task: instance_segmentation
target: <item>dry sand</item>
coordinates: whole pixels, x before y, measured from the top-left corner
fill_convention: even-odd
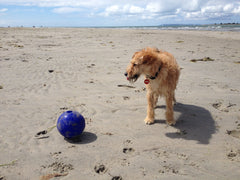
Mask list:
[[[124,29],[39,28],[0,28],[0,176],[0,180],[33,179],[94,179],[121,179],[126,180],[141,179],[240,179],[240,173],[240,43],[240,32],[172,31]],[[165,102],[160,98],[156,112],[156,123],[152,125],[145,125],[143,121],[146,115],[146,94],[142,77],[133,85],[127,82],[123,74],[134,52],[147,46],[156,47],[171,52],[176,58],[182,69],[180,79],[176,93],[178,103],[175,107],[175,116],[177,123],[174,127],[165,125]],[[72,143],[65,141],[54,126],[59,115],[66,110],[76,110],[83,114],[86,120],[86,127],[79,143]],[[203,61],[203,57],[209,57],[215,61]],[[47,134],[35,135],[44,130],[49,130]]]

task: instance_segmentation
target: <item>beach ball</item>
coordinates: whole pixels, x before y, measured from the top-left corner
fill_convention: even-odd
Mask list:
[[[81,135],[85,127],[85,120],[84,118],[79,112],[75,111],[67,111],[63,113],[59,116],[57,123],[57,128],[61,135],[69,139],[77,137]]]

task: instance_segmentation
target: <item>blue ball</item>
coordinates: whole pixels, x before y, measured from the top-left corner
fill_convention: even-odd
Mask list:
[[[81,135],[85,127],[85,120],[83,116],[79,113],[76,111],[67,111],[63,113],[62,113],[58,119],[57,124],[57,128],[61,135],[62,135],[66,138],[73,138]]]

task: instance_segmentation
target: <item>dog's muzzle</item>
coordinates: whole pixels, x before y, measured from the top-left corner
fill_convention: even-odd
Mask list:
[[[126,73],[123,74],[127,77],[127,80],[129,80],[127,71]]]
[[[123,74],[128,78],[126,79],[132,82],[138,81],[136,80],[138,79],[140,75],[136,74],[134,76],[130,77],[128,77],[128,73],[127,72]]]

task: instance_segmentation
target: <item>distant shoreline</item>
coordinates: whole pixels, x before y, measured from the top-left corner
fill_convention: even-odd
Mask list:
[[[119,29],[147,29],[166,30],[180,30],[207,31],[234,31],[239,32],[240,30],[240,24],[238,23],[222,23],[218,24],[217,23],[213,24],[203,24],[205,25],[197,24],[167,24],[155,26],[34,26],[30,27],[18,26],[13,26],[12,28],[94,28]],[[3,28],[10,28],[12,27],[10,26],[6,27],[0,27]]]

